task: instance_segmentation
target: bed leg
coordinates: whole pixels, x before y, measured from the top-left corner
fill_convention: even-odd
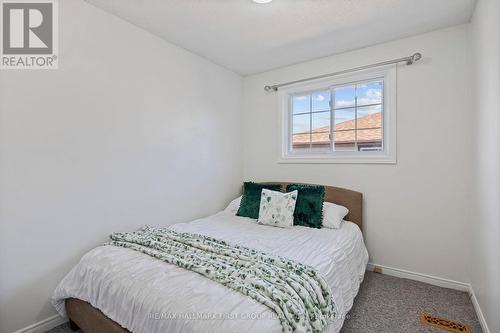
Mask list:
[[[70,319],[69,322],[70,329],[73,331],[78,331],[80,329],[76,323]]]

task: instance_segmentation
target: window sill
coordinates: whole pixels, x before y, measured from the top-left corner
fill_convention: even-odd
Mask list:
[[[306,155],[288,155],[278,159],[278,164],[396,164],[397,162],[395,156],[384,155],[374,156],[328,156]]]

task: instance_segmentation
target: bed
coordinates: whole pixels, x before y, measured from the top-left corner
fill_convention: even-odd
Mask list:
[[[101,246],[89,251],[61,282],[54,293],[53,303],[59,313],[69,318],[72,329],[79,328],[86,333],[163,332],[283,332],[280,322],[269,308],[248,297],[195,273],[161,261],[139,252],[115,246]],[[206,218],[170,226],[172,230],[206,235],[295,260],[313,267],[321,272],[332,290],[334,300],[340,315],[323,331],[334,333],[340,332],[346,314],[351,308],[364,276],[368,255],[362,236],[362,194],[348,189],[325,186],[325,200],[347,207],[350,211],[340,229],[316,229],[299,226],[287,229],[258,225],[255,220],[236,216],[234,211],[228,209]],[[287,183],[281,183],[283,191]]]

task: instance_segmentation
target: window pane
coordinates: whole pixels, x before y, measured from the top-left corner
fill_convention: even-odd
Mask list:
[[[371,106],[359,107],[357,111],[357,129],[382,128],[382,108],[380,104],[376,106]]]
[[[312,131],[315,132],[321,131],[322,132],[326,131],[329,132],[330,130],[330,113],[328,110],[327,112],[313,113],[312,116]]]
[[[298,115],[293,115],[293,134],[300,133],[309,132],[310,130],[310,114],[300,114]]]
[[[330,132],[315,132],[311,134],[311,146],[312,148],[321,149],[330,149]]]
[[[330,91],[321,91],[312,94],[312,111],[321,111],[330,110],[330,104],[329,106],[330,98]]]
[[[355,86],[353,85],[354,86],[349,86],[337,88],[334,89],[334,95],[335,103],[334,108],[338,108],[351,107],[355,105]]]
[[[292,145],[292,149],[302,149],[306,148],[309,149],[310,145],[310,113],[305,114],[293,115],[293,130]]]
[[[359,106],[363,105],[376,104],[382,103],[383,81],[375,81],[377,82],[372,82],[364,84],[358,84],[356,87],[357,105]]]
[[[311,133],[312,147],[315,148],[330,148],[330,111],[325,112],[312,113],[312,135]]]
[[[335,117],[334,122],[335,128],[334,126],[334,131],[353,129],[355,129],[355,117],[356,113],[354,107],[349,109],[336,110],[334,111]]]
[[[372,129],[365,129],[357,131],[358,149],[360,151],[382,151],[382,128],[374,128]]]
[[[292,148],[293,150],[302,149],[309,149],[310,147],[310,133],[300,133],[298,134],[293,134],[292,143]]]
[[[342,131],[334,132],[334,147],[336,151],[352,151],[356,149],[355,140],[355,130],[348,130],[346,131]]]
[[[309,95],[299,95],[297,96],[293,96],[292,99],[292,106],[293,114],[310,112],[310,100],[311,96]]]

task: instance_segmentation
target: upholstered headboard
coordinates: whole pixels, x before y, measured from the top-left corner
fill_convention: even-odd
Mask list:
[[[362,227],[363,217],[362,213],[363,201],[363,197],[362,193],[347,189],[337,187],[321,185],[325,187],[325,194],[324,201],[330,202],[347,207],[349,210],[349,214],[345,218],[345,220],[350,221],[358,225],[361,230],[363,230]],[[268,183],[278,183],[282,185],[282,191],[285,191],[287,183],[288,185],[291,182],[265,182]],[[310,185],[318,185],[316,184],[307,184]]]

